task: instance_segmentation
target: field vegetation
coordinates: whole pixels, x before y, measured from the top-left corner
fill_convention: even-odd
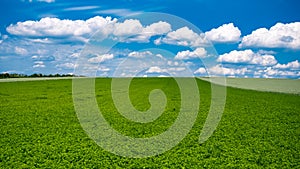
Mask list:
[[[174,148],[162,154],[147,158],[127,158],[118,156],[104,150],[88,137],[78,121],[72,99],[72,79],[63,80],[34,81],[20,82],[0,82],[0,168],[142,168],[300,168],[300,96],[296,94],[273,93],[239,89],[228,87],[225,110],[218,128],[210,138],[203,144],[199,144],[198,139],[210,107],[210,83],[197,78],[201,100],[199,113],[195,124],[187,136]],[[95,91],[97,102],[106,119],[116,130],[125,135],[142,138],[156,135],[165,131],[177,117],[180,107],[180,93],[176,81],[171,78],[137,78],[132,81],[130,88],[130,97],[134,106],[139,110],[147,110],[149,106],[148,95],[152,89],[162,89],[166,94],[168,103],[163,115],[156,120],[148,124],[133,123],[120,115],[113,104],[110,90],[111,78],[97,78]]]

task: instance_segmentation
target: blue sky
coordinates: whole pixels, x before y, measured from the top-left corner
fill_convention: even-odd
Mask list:
[[[300,14],[298,10],[300,2],[296,0],[245,0],[241,1],[231,0],[220,1],[216,0],[166,0],[162,1],[156,0],[89,0],[85,1],[65,0],[1,0],[0,5],[2,17],[0,21],[0,72],[19,73],[29,74],[36,73],[52,74],[57,73],[75,73],[80,73],[90,76],[94,71],[85,74],[82,67],[97,70],[96,74],[100,76],[113,76],[120,70],[118,76],[166,76],[171,75],[178,76],[193,75],[197,76],[218,75],[224,74],[231,77],[289,78],[300,78]],[[96,50],[90,51],[89,47],[95,45],[91,42],[87,43],[89,38],[100,29],[101,36],[117,40],[117,45],[105,53]],[[160,17],[156,15],[145,15],[146,12],[161,12],[177,16],[187,21],[172,19],[168,20],[164,15]],[[130,17],[124,19],[122,17],[134,14],[138,16],[130,21]],[[195,40],[204,41],[196,44]],[[81,64],[86,61],[91,64]],[[102,47],[107,44],[101,43]],[[195,29],[193,25],[201,30]]]

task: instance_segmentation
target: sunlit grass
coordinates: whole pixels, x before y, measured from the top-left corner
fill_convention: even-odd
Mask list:
[[[229,88],[228,89],[225,111],[218,127],[214,134],[208,141],[201,145],[197,142],[210,105],[210,83],[198,80],[201,101],[198,118],[193,128],[185,139],[177,146],[163,154],[143,159],[131,159],[118,156],[105,151],[86,135],[77,118],[74,110],[72,98],[72,80],[54,80],[52,81],[37,81],[0,83],[0,168],[32,168],[37,167],[60,168],[82,167],[91,168],[144,168],[231,168],[295,168],[299,167],[300,151],[300,96],[296,95],[262,92]],[[130,122],[118,114],[111,99],[110,88],[111,78],[96,79],[96,96],[98,104],[104,115],[114,128],[123,134],[135,137],[149,137],[165,131],[175,119],[178,112],[180,101],[178,94],[178,88],[174,80],[168,78],[136,79],[131,86],[131,100],[138,110],[145,110],[149,107],[148,98],[149,91],[155,88],[161,88],[169,98],[165,114],[154,122],[146,125]]]

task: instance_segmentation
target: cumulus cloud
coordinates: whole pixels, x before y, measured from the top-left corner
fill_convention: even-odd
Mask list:
[[[48,18],[50,17],[43,18],[39,21],[31,21],[19,22],[15,25],[11,25],[5,30],[11,34],[20,36],[33,37],[60,37],[64,38],[85,36],[87,37],[99,30],[104,29],[110,24],[116,23],[116,19],[109,17],[104,18],[99,16],[96,16],[85,21],[83,20],[74,20],[76,21],[66,19],[62,20],[55,18]]]
[[[129,57],[131,58],[135,58],[142,59],[146,58],[150,59],[154,57],[157,57],[163,59],[161,60],[165,60],[164,56],[161,54],[155,54],[150,51],[133,51],[132,53],[131,51],[128,55],[124,55]]]
[[[143,31],[146,34],[150,34],[152,36],[156,35],[160,35],[165,34],[171,31],[172,29],[170,24],[166,22],[160,21],[159,22],[151,24],[151,25],[145,27]]]
[[[221,26],[217,28],[215,28],[207,32],[205,32],[205,35],[210,41],[218,43],[228,43],[239,42],[240,40],[241,32],[238,27],[235,27],[233,23],[228,23],[230,24],[224,24]]]
[[[101,63],[108,60],[113,59],[114,55],[112,54],[106,54],[102,55],[99,55],[95,57],[93,57],[89,59],[88,60],[89,63]]]
[[[187,27],[183,27],[171,32],[170,32],[163,38],[158,38],[155,42],[157,45],[162,43],[178,45],[183,46],[199,47],[207,45],[208,41],[207,40],[203,34],[198,34],[196,33],[192,30]]]
[[[240,51],[234,50],[228,53],[227,53],[220,55],[218,59],[217,60],[218,62],[229,63],[237,63],[250,64],[266,66],[274,65],[278,62],[277,61],[273,55],[264,54],[256,53],[252,52],[254,51],[247,49],[249,50]]]
[[[124,41],[125,38],[127,43],[128,42],[149,42],[149,38],[153,37],[151,36],[163,35],[171,31],[171,26],[169,23],[160,21],[152,24],[145,27],[141,24],[139,20],[135,20],[131,19],[130,20],[126,20],[122,23],[116,23],[115,26],[114,30],[114,34],[120,41]]]
[[[299,78],[300,74],[299,70],[300,68],[299,63],[298,61],[294,61],[286,64],[280,64],[267,66],[245,65],[232,65],[228,64],[221,66],[220,64],[212,67],[208,68],[209,75],[214,76],[220,76],[224,75],[228,77],[244,77],[265,78]],[[195,70],[194,74],[205,74],[205,69],[201,67],[196,72]]]
[[[206,74],[207,72],[205,68],[201,67],[195,71],[194,70],[194,74]]]
[[[173,76],[182,75],[186,75],[187,68],[185,67],[180,66],[174,67],[168,67],[170,66],[164,67],[167,65],[161,65],[161,67],[159,66],[152,66],[145,71],[145,73],[149,75],[150,74],[157,74],[167,76],[171,75]]]
[[[19,36],[30,37],[33,41],[43,43],[51,43],[59,38],[65,39],[69,39],[71,41],[81,41],[86,42],[91,35],[98,31],[101,35],[103,39],[111,35],[113,36],[115,40],[132,42],[130,41],[144,42],[148,42],[152,36],[161,35],[165,34],[171,31],[171,26],[169,23],[161,21],[145,26],[142,25],[139,20],[133,19],[129,19],[122,22],[117,22],[117,20],[110,17],[103,18],[105,17],[96,16],[87,20],[71,20],[65,19],[63,20],[56,18],[45,17],[38,21],[31,21],[19,22],[15,25],[11,24],[7,29],[10,34]]]
[[[217,65],[215,66],[214,66],[208,69],[209,74],[214,76],[215,75],[235,76],[238,76],[245,75],[245,73],[249,70],[246,67],[242,68],[232,68],[222,67],[221,65]]]
[[[154,67],[150,67],[146,72],[147,73],[166,73],[169,72],[165,69],[163,69],[157,66],[152,66]]]
[[[194,73],[204,75],[209,74],[213,75],[240,76],[277,77],[299,77],[300,64],[298,60],[282,64],[278,63],[274,56],[276,52],[268,50],[263,50],[253,51],[249,49],[240,51],[234,50],[230,52],[220,55],[217,60],[218,64],[224,63],[224,67],[217,65],[206,69],[202,67],[197,66],[193,59],[196,58],[204,58],[210,56],[204,47],[208,45],[208,40],[217,43],[230,43],[239,42],[241,33],[240,30],[231,23],[223,25],[205,33],[197,33],[187,27],[183,27],[176,30],[172,30],[172,26],[168,23],[163,21],[156,22],[148,25],[143,25],[139,20],[133,19],[129,19],[121,22],[110,17],[103,17],[97,16],[86,20],[72,20],[53,18],[43,18],[38,21],[26,21],[11,25],[7,28],[7,32],[14,36],[11,37],[19,40],[17,46],[11,38],[5,40],[3,35],[1,40],[0,50],[5,53],[31,57],[34,63],[33,68],[43,68],[47,66],[56,65],[55,68],[62,70],[65,69],[72,69],[76,66],[74,60],[80,56],[80,51],[74,51],[73,47],[65,42],[76,41],[85,42],[95,31],[100,31],[104,38],[109,38],[123,42],[148,42],[156,37],[155,44],[165,44],[185,46],[194,49],[190,50],[179,51],[173,60],[168,60],[159,54],[154,54],[150,51],[133,51],[129,49],[120,50],[122,54],[91,55],[87,65],[91,65],[90,69],[97,70],[101,72],[109,72],[126,56],[130,57],[134,60],[146,60],[145,66],[151,62],[155,64],[144,68],[145,73],[162,74],[164,75],[170,73],[185,71],[187,66],[190,66]],[[300,49],[299,34],[297,22],[289,24],[277,24],[268,30],[259,30],[253,31],[251,35],[245,36],[242,40],[240,46],[284,47],[295,49]],[[100,63],[114,58],[114,56],[121,56],[118,61],[112,61],[108,67],[96,67],[96,63]],[[164,64],[159,64],[152,60],[152,56],[164,59]],[[87,10],[95,6],[87,6],[82,8],[75,8],[69,10]],[[75,44],[76,48],[83,48],[81,43]],[[131,72],[133,76],[137,72]],[[180,60],[189,61],[184,63]],[[65,43],[60,43],[59,39]],[[47,63],[51,60],[51,64]]]
[[[146,51],[140,52],[135,51],[130,53],[129,52],[128,57],[139,58],[144,58],[150,56],[154,55],[153,54],[153,53],[149,51]]]
[[[198,47],[205,46],[209,44],[208,40],[218,43],[229,43],[236,42],[240,41],[241,31],[236,27],[235,27],[233,23],[228,23],[230,24],[225,24],[217,28],[215,28],[207,32],[203,33],[196,33],[192,30],[187,27],[183,27],[176,30],[168,33],[166,37],[156,39],[154,43],[158,45],[159,44],[163,43],[184,46]]]
[[[294,69],[295,70],[300,69],[300,64],[298,60],[297,60],[290,62],[286,64],[279,64],[278,62],[278,64],[274,66],[274,68],[281,69]]]
[[[271,67],[266,68],[268,69],[263,70],[263,73],[262,77],[267,78],[282,77],[288,77],[293,78],[298,77],[299,79],[300,75],[300,72],[294,71],[285,70],[281,70],[275,69]]]
[[[169,23],[161,21],[154,23],[143,28],[143,29],[142,33],[138,34],[133,40],[143,42],[149,42],[149,38],[151,38],[153,36],[163,35],[166,34],[172,30],[171,25]]]
[[[270,28],[269,30],[265,28],[260,28],[254,31],[249,35],[243,37],[241,42],[240,47],[255,47],[276,48],[285,48],[296,49],[300,49],[300,22],[295,22],[293,23],[284,24],[282,23],[278,23]]]
[[[203,58],[207,57],[207,51],[203,48],[197,48],[193,51],[188,50],[184,51],[178,52],[176,56],[175,55],[175,59],[180,60],[186,60],[196,58]]]
[[[130,20],[126,20],[122,23],[117,23],[115,24],[115,28],[113,32],[114,35],[119,36],[132,36],[138,34],[139,34],[143,31],[143,27],[139,20],[129,19]]]

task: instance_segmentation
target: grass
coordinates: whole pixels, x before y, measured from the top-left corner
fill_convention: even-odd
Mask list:
[[[105,151],[86,135],[77,119],[72,100],[72,80],[51,80],[47,81],[9,82],[0,83],[0,168],[226,168],[300,168],[300,129],[300,95],[253,91],[231,88],[227,88],[227,97],[225,110],[221,122],[212,137],[200,146],[198,139],[210,105],[210,83],[201,80],[197,80],[199,86],[201,102],[198,117],[195,124],[189,134],[174,148],[158,156],[140,159],[126,158],[115,155]],[[119,115],[111,100],[110,87],[111,78],[96,79],[96,95],[99,106],[105,117],[114,128],[123,134],[135,137],[149,137],[165,131],[175,119],[178,113],[180,99],[175,81],[169,78],[161,78],[135,79],[130,88],[131,99],[135,107],[140,110],[145,110],[149,109],[148,94],[152,89],[159,88],[166,93],[168,101],[167,107],[163,115],[152,123],[142,125],[138,123],[131,122]]]

